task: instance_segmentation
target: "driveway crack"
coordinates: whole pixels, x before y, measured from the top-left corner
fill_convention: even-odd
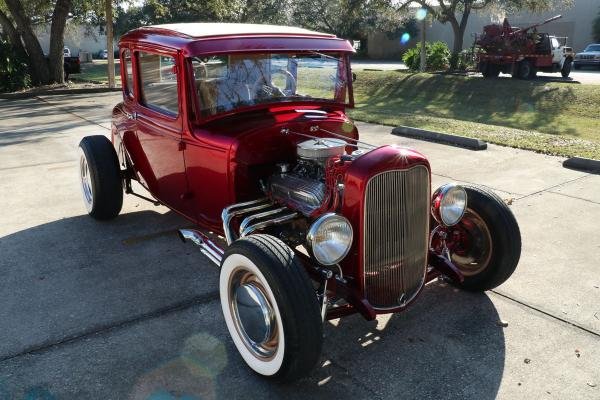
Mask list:
[[[170,314],[188,309],[195,306],[209,303],[219,299],[219,294],[217,290],[216,291],[196,296],[158,309],[123,320],[111,323],[101,324],[67,336],[59,340],[49,341],[29,346],[22,350],[8,355],[0,356],[0,363],[8,361],[28,355],[42,353],[49,351],[55,348],[63,346],[81,341],[90,337],[122,329],[150,320]]]
[[[578,323],[559,316],[535,306],[529,304],[522,300],[520,300],[500,291],[494,290],[489,291],[501,297],[516,303],[524,307],[535,311],[551,318],[554,319],[590,334],[600,338],[600,332],[594,330],[586,327]]]
[[[562,186],[590,176],[590,174],[585,174],[583,175],[560,183],[529,194],[513,199],[516,201],[524,199],[535,195],[538,194],[551,191],[551,190]],[[549,193],[553,193],[555,192],[551,192]]]

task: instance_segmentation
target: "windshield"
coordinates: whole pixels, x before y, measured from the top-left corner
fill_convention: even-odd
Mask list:
[[[275,53],[271,54],[247,54],[225,55],[191,59],[201,113],[204,117],[245,107],[259,104],[292,101],[321,101],[340,103],[346,103],[348,82],[344,58],[339,54],[307,53]]]
[[[588,45],[584,51],[589,52],[600,52],[600,45]]]

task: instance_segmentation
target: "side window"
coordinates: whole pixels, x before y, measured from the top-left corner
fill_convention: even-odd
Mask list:
[[[557,49],[561,46],[560,45],[557,39],[556,38],[552,38],[551,41],[552,47],[553,49]]]
[[[173,115],[177,115],[179,111],[177,73],[176,63],[173,57],[143,52],[139,52],[138,61],[139,74],[141,89],[141,103],[150,108]]]
[[[122,85],[126,95],[131,98],[135,97],[134,96],[133,71],[131,56],[131,51],[127,48],[123,53],[123,59],[125,71],[125,76],[126,80]]]

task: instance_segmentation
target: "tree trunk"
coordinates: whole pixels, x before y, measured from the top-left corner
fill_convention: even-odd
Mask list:
[[[113,34],[113,15],[112,0],[105,0],[106,26],[107,48],[108,52],[107,57],[108,79],[108,84],[109,88],[115,88],[115,78],[114,57]]]
[[[0,10],[0,26],[10,42],[13,49],[18,56],[27,59],[27,54],[24,48],[19,34],[13,24],[10,20],[7,15]]]
[[[30,20],[26,15],[22,5],[19,0],[4,0],[16,24],[17,30],[23,41],[27,52],[32,75],[32,81],[35,85],[46,84],[49,82],[49,71],[47,62],[40,44],[32,29]]]
[[[463,49],[464,37],[464,33],[466,29],[468,19],[471,11],[471,7],[469,2],[465,2],[465,7],[461,19],[460,24],[455,17],[450,20],[454,35],[454,39],[453,48],[450,61],[450,69],[457,69],[460,55]]]
[[[52,16],[50,39],[49,62],[50,82],[63,83],[64,81],[64,55],[63,51],[64,47],[64,34],[66,23],[71,5],[71,0],[57,0]]]
[[[456,21],[450,21],[453,31],[454,37],[453,48],[450,61],[450,68],[455,70],[458,66],[458,61],[461,53],[463,49],[464,37],[464,33],[466,28],[466,24],[460,24]]]

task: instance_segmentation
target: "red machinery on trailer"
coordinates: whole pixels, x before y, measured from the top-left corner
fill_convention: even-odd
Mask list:
[[[560,72],[564,78],[569,76],[573,60],[573,52],[571,47],[566,46],[567,38],[554,36],[544,33],[537,32],[537,27],[556,20],[563,16],[559,15],[539,23],[523,28],[512,27],[506,18],[502,24],[493,24],[484,26],[484,33],[476,36],[475,40],[477,68],[485,78],[496,78],[501,72],[511,74],[514,78],[525,79],[531,79],[535,77],[538,71],[547,72]]]

